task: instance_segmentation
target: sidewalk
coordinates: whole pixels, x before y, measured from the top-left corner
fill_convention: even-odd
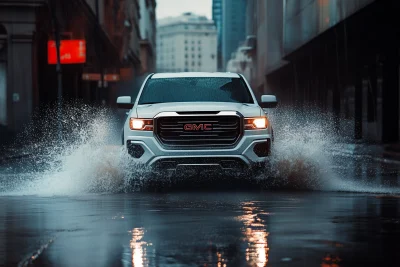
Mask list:
[[[0,164],[9,161],[24,158],[31,156],[31,154],[27,152],[23,151],[23,149],[17,148],[19,149],[7,147],[1,147],[0,145]]]
[[[334,151],[342,153],[361,157],[365,157],[381,162],[397,164],[400,164],[400,144],[390,144],[386,145],[380,144],[355,143],[354,143],[352,144],[343,144],[343,147],[340,149],[334,149]]]

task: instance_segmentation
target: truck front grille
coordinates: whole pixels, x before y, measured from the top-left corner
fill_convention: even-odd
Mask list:
[[[188,116],[166,117],[161,117],[157,118],[155,131],[156,135],[162,144],[172,149],[191,148],[210,148],[231,147],[235,145],[241,136],[241,120],[239,116],[201,116]]]

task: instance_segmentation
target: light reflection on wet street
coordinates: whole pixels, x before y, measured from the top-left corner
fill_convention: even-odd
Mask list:
[[[94,193],[78,191],[74,194],[56,194],[63,189],[58,187],[54,194],[41,194],[33,191],[19,192],[2,188],[0,196],[0,266],[208,266],[226,267],[231,266],[320,266],[324,267],[363,266],[400,266],[399,252],[400,224],[399,165],[382,163],[361,157],[337,154],[333,156],[330,167],[319,178],[323,183],[309,177],[316,174],[303,162],[291,170],[293,177],[275,177],[275,179],[286,179],[286,183],[268,188],[268,183],[250,184],[246,178],[239,184],[214,180],[201,184],[202,176],[178,183],[178,187],[171,186],[161,193],[151,191],[117,193],[113,191],[100,193]],[[14,170],[21,170],[18,165],[1,167],[0,184],[4,186],[13,179],[18,179],[19,188],[28,175]],[[307,186],[296,188],[298,184],[316,182],[321,187]],[[43,181],[35,180],[39,184],[46,185]],[[59,186],[69,185],[67,181]]]
[[[33,262],[33,266],[281,266],[353,266],[383,264],[387,266],[398,266],[397,252],[399,248],[397,240],[400,236],[400,216],[398,208],[400,199],[363,194],[302,192],[276,193],[206,193],[194,193],[115,195],[84,196],[75,198],[64,198],[14,197],[2,199],[1,230],[1,264],[5,266],[16,265],[34,253],[44,245],[50,243]]]
[[[201,190],[189,192],[102,194],[87,194],[76,196],[55,196],[51,197],[29,196],[0,196],[0,266],[84,266],[216,266],[220,267],[237,266],[336,266],[400,266],[398,257],[400,232],[400,200],[398,196],[371,192],[367,193],[288,190],[281,188],[273,191],[242,191],[214,192]],[[396,166],[370,163],[353,169],[356,179],[379,181],[398,180]]]

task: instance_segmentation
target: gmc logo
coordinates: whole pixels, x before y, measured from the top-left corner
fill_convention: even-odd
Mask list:
[[[184,126],[184,130],[187,131],[208,131],[212,130],[212,124],[185,124]]]

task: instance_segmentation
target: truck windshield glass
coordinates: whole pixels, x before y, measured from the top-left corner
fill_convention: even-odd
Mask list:
[[[253,99],[244,81],[240,78],[233,78],[215,77],[211,78],[203,77],[186,77],[184,78],[173,78],[151,79],[148,80],[142,93],[138,104],[149,104],[175,102],[202,102],[206,101],[211,102],[224,102],[247,103],[254,103]]]

